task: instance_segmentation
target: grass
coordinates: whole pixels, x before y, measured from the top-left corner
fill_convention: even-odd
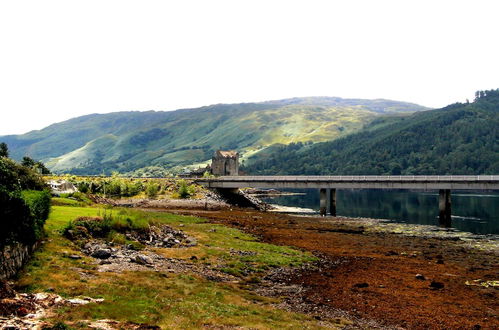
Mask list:
[[[127,217],[140,223],[166,224],[181,230],[198,239],[198,245],[190,248],[174,249],[158,248],[154,250],[169,257],[187,259],[194,255],[198,257],[197,261],[218,269],[253,281],[263,275],[263,271],[272,267],[297,265],[314,260],[312,255],[289,247],[272,245],[258,242],[256,238],[235,229],[208,223],[203,219],[156,212],[148,212],[125,209],[110,209],[68,206],[54,206],[46,225],[47,241],[36,253],[17,281],[19,287],[32,292],[49,290],[66,297],[85,296],[104,299],[104,303],[73,307],[61,307],[50,319],[51,323],[64,322],[76,328],[86,328],[82,320],[109,319],[159,325],[163,328],[198,328],[207,326],[263,328],[319,328],[317,321],[306,315],[284,311],[273,306],[276,300],[259,296],[245,289],[244,284],[212,282],[192,274],[168,274],[153,271],[114,273],[98,273],[92,259],[84,256],[81,260],[65,259],[64,254],[81,254],[76,245],[60,234],[69,221],[81,216],[97,216],[111,212],[118,217]],[[247,251],[246,255],[241,255],[233,251]]]

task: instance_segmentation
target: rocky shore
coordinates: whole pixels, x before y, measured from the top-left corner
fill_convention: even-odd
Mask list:
[[[499,327],[497,291],[499,283],[499,242],[493,237],[467,234],[451,230],[439,230],[422,226],[407,226],[369,219],[358,219],[300,216],[236,209],[213,212],[201,210],[176,210],[177,213],[199,216],[258,235],[265,242],[280,245],[289,245],[311,251],[321,259],[314,265],[289,272],[281,272],[267,278],[268,282],[256,286],[255,290],[277,296],[287,296],[282,305],[292,310],[305,311],[317,317],[331,317],[345,313],[360,327],[377,328],[427,328],[438,329],[461,328],[474,329]]]

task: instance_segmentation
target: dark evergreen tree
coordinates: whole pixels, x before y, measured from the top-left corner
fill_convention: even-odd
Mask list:
[[[9,152],[7,144],[3,142],[1,142],[0,145],[0,157],[9,157]]]

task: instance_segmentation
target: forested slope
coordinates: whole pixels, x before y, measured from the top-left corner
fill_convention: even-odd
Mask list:
[[[334,141],[312,144],[304,144],[276,145],[250,159],[245,169],[250,174],[297,174],[320,175],[379,175],[482,174],[499,174],[499,90],[477,92],[474,103],[456,103],[441,109],[419,112],[407,117],[378,118],[362,131]]]

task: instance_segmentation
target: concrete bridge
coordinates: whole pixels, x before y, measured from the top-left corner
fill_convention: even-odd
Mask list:
[[[320,189],[320,215],[326,215],[328,208],[331,215],[336,216],[336,189],[404,189],[439,190],[439,217],[441,225],[450,226],[451,222],[451,190],[499,190],[499,175],[491,175],[467,176],[225,176],[214,178],[195,179],[198,183],[207,187],[228,190],[246,187],[257,188],[287,188],[310,189]]]

